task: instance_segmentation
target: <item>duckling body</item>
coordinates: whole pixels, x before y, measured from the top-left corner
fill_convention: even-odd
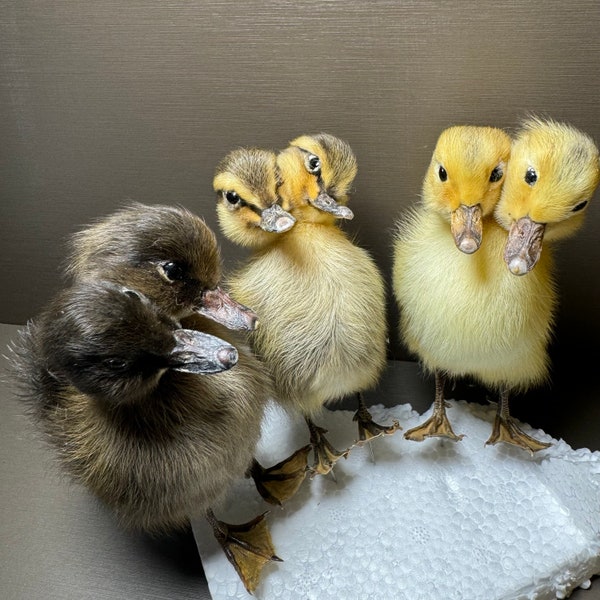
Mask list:
[[[230,277],[229,284],[233,294],[254,305],[257,312],[269,324],[255,330],[252,336],[253,346],[271,369],[278,400],[285,406],[311,418],[315,417],[326,404],[375,385],[385,364],[385,344],[386,326],[381,314],[384,291],[382,281],[370,256],[362,249],[351,243],[346,234],[334,225],[298,221],[294,227],[266,249],[256,253],[242,269]]]

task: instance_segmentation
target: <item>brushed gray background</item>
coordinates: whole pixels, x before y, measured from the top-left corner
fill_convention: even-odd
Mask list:
[[[530,111],[573,123],[599,140],[600,6],[597,1],[533,2],[332,1],[148,1],[6,0],[0,4],[0,290],[0,322],[21,324],[34,315],[61,284],[59,273],[66,236],[131,199],[149,203],[180,203],[201,214],[217,230],[212,178],[217,161],[234,147],[250,145],[280,149],[298,134],[327,131],[347,140],[357,154],[359,169],[351,204],[356,216],[347,226],[360,244],[371,250],[389,281],[393,222],[404,207],[416,201],[433,146],[442,129],[455,123],[487,124],[511,128]],[[570,352],[599,338],[600,271],[596,231],[600,222],[600,202],[593,202],[583,231],[559,248],[561,306],[557,328],[559,345]],[[390,296],[391,358],[406,358],[396,338],[396,309]],[[226,269],[231,268],[246,252],[221,238]]]
[[[21,324],[34,316],[61,284],[59,266],[64,257],[66,236],[131,199],[148,203],[180,203],[204,216],[217,231],[212,175],[219,158],[235,147],[252,145],[280,149],[299,134],[325,131],[346,139],[357,154],[359,170],[351,203],[356,218],[346,225],[361,245],[371,250],[389,282],[393,223],[402,210],[417,200],[424,173],[439,132],[449,125],[467,123],[512,128],[530,112],[570,122],[600,140],[600,5],[597,0],[508,2],[411,0],[330,1],[144,0],[2,0],[0,10],[0,323]],[[597,233],[600,223],[600,203],[597,193],[581,233],[557,247],[560,305],[552,353],[554,361],[552,388],[517,405],[514,414],[577,446],[600,449],[597,369],[600,332],[600,252]],[[397,313],[390,295],[391,359],[407,359],[396,334]],[[226,269],[230,269],[247,254],[220,237]],[[573,597],[600,597],[595,585],[592,592],[576,592]]]

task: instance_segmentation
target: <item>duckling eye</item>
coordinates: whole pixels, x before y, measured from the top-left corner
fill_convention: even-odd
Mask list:
[[[499,167],[495,167],[492,171],[489,180],[491,183],[498,182],[503,176],[503,172],[501,168]]]
[[[170,281],[179,281],[185,279],[185,272],[182,266],[177,263],[173,262],[168,262],[164,264],[163,263],[162,268],[165,275]]]
[[[572,212],[577,212],[583,209],[588,204],[588,200],[584,200],[573,207]]]
[[[321,170],[321,162],[318,156],[309,154],[306,160],[306,167],[308,171],[312,174],[318,175]]]
[[[223,193],[225,198],[230,204],[234,205],[240,202],[240,197],[236,192],[232,191],[227,191]]]
[[[438,174],[440,181],[444,182],[446,181],[448,177],[447,172],[444,167],[440,165],[438,170]]]
[[[117,358],[108,358],[103,361],[104,365],[109,369],[113,371],[120,371],[124,370],[127,366],[127,362],[125,360]]]
[[[537,180],[538,177],[536,171],[531,167],[530,166],[527,170],[524,178],[526,183],[529,185],[533,185]]]

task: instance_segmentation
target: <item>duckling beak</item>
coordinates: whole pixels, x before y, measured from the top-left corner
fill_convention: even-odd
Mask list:
[[[169,366],[173,370],[195,374],[212,374],[228,370],[238,362],[238,353],[235,347],[215,336],[193,330],[179,329],[174,332],[176,344],[170,354]]]
[[[321,192],[316,199],[311,201],[314,206],[322,211],[330,213],[337,218],[350,220],[354,217],[352,210],[346,206],[338,204],[334,199],[325,192]]]
[[[504,251],[504,259],[511,273],[515,275],[524,275],[531,271],[539,259],[541,254],[543,237],[545,230],[545,224],[534,222],[530,217],[525,216],[516,221],[511,225]]]
[[[218,287],[212,290],[205,290],[202,296],[201,305],[195,308],[195,311],[221,324],[230,329],[237,330],[254,330],[257,324],[258,317],[254,311],[231,298],[225,291]]]
[[[260,226],[265,232],[281,233],[287,231],[295,224],[296,220],[293,216],[277,204],[274,204],[261,212],[261,217]]]
[[[471,206],[461,205],[451,213],[451,231],[457,248],[464,253],[471,254],[478,250],[480,246],[482,238],[482,217],[481,206],[478,204]]]

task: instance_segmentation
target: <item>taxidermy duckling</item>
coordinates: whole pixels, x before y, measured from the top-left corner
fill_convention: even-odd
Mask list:
[[[71,240],[71,252],[66,272],[76,278],[107,278],[141,291],[172,317],[178,319],[195,314],[203,315],[231,329],[253,330],[256,322],[256,314],[248,308],[240,305],[219,287],[221,276],[221,261],[215,235],[201,218],[182,207],[159,205],[152,206],[133,202],[75,234]]]
[[[537,342],[530,340],[534,323],[524,324],[517,313],[524,308],[519,301],[537,302],[537,298],[515,286],[502,262],[502,249],[507,236],[494,221],[493,212],[499,198],[510,154],[511,140],[503,130],[491,127],[455,126],[444,130],[439,137],[424,179],[421,205],[406,214],[398,224],[394,242],[393,286],[400,313],[400,334],[409,351],[416,355],[425,369],[435,375],[435,399],[431,419],[404,434],[407,439],[419,441],[436,435],[459,441],[462,437],[454,433],[446,414],[444,388],[447,377],[471,376],[497,390],[530,382],[532,371],[543,372],[546,359],[538,354],[530,356]],[[548,315],[533,315],[535,322],[543,322]],[[537,289],[543,294],[549,294],[549,285]],[[526,444],[535,447],[534,440]]]
[[[495,211],[496,220],[509,232],[504,249],[504,259],[510,273],[522,277],[514,277],[508,282],[514,289],[510,299],[512,311],[518,311],[520,320],[528,337],[522,349],[515,350],[515,360],[522,361],[522,385],[539,380],[546,376],[547,362],[547,346],[553,325],[553,317],[558,303],[557,292],[553,273],[552,242],[573,235],[583,223],[585,211],[600,181],[600,163],[598,147],[588,135],[567,124],[533,117],[525,121],[513,141],[510,160],[500,200]],[[506,391],[502,394],[498,413],[489,443],[505,441],[519,444],[520,434],[509,414],[509,399]]]
[[[325,431],[314,424],[313,419],[324,405],[345,395],[358,392],[375,384],[385,364],[386,354],[386,335],[383,282],[370,256],[352,243],[336,225],[336,218],[348,218],[353,215],[345,205],[348,191],[356,172],[356,160],[348,145],[332,136],[322,134],[300,138],[276,157],[282,208],[297,221],[288,231],[269,237],[267,244],[255,237],[254,251],[248,262],[229,278],[230,290],[243,302],[251,301],[265,323],[251,334],[252,347],[265,361],[272,372],[277,399],[283,406],[301,413],[307,422],[315,455],[313,473],[328,473],[339,458],[349,451],[337,452],[324,437]],[[219,182],[225,178],[222,169],[216,169],[215,188],[220,193],[219,202],[224,202],[226,190]],[[380,428],[365,418],[365,431],[388,432],[395,427]],[[230,226],[223,225],[225,211],[221,210],[219,216],[223,233],[233,239]],[[231,220],[238,215],[237,228],[245,228],[243,213],[228,213]],[[232,181],[232,190],[243,182]],[[294,144],[303,142],[303,149]]]
[[[193,515],[205,514],[225,552],[250,592],[256,587],[263,566],[276,558],[263,514],[244,525],[231,525],[217,520],[211,508],[218,503],[235,479],[243,476],[249,467],[260,432],[262,411],[261,382],[245,381],[249,393],[240,393],[236,380],[221,376],[237,363],[237,350],[223,340],[198,331],[185,329],[138,291],[111,283],[87,280],[61,292],[38,318],[29,324],[13,347],[15,372],[31,414],[57,452],[62,467],[110,507],[125,526],[154,533],[185,527]]]

